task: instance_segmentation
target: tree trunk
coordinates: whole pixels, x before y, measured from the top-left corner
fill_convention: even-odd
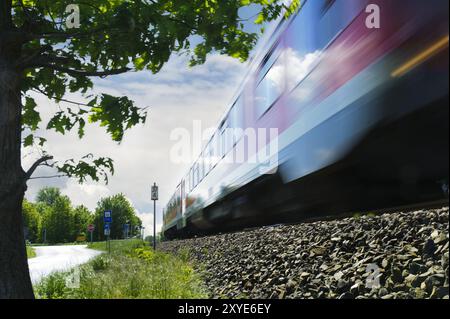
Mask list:
[[[26,188],[25,179],[25,174],[21,166],[21,72],[13,68],[14,60],[19,56],[20,50],[7,45],[0,40],[0,298],[34,298],[29,272],[25,246],[22,216],[22,202]]]

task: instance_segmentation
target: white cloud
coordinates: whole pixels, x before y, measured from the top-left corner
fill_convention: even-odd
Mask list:
[[[92,211],[94,210],[96,206],[98,201],[102,198],[107,196],[112,195],[109,189],[104,185],[91,182],[80,184],[75,180],[69,179],[65,187],[61,189],[62,193],[69,196],[72,202],[76,205],[82,204],[88,208]]]
[[[138,213],[137,216],[141,219],[142,223],[142,224],[145,228],[144,229],[144,236],[153,235],[153,228],[154,222],[153,217],[153,213]],[[156,224],[156,232],[159,233],[162,227],[162,223],[158,222]]]

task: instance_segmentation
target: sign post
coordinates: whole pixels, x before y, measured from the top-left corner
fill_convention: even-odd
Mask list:
[[[88,227],[88,231],[90,234],[90,241],[92,244],[93,240],[93,232],[95,228],[96,227],[92,224],[89,224]]]
[[[128,220],[123,226],[124,239],[128,239],[128,233],[129,227]]]
[[[153,200],[154,204],[154,213],[153,232],[153,250],[156,250],[156,200],[158,200],[158,187],[155,182],[151,188],[151,200]]]
[[[110,236],[110,225],[112,222],[112,211],[110,210],[106,210],[108,211],[104,211],[104,234],[107,238],[106,243],[109,253],[111,253]]]

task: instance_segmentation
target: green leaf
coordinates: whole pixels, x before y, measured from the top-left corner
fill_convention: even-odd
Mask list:
[[[144,123],[146,118],[146,112],[136,107],[133,102],[126,97],[115,97],[104,93],[101,97],[101,101],[97,106],[92,108],[89,116],[89,120],[91,123],[100,122],[100,125],[106,127],[111,136],[114,141],[121,141],[123,137],[124,131],[139,123]]]
[[[24,147],[31,146],[33,144],[33,140],[34,140],[33,134],[29,134],[31,135],[26,136],[24,140],[24,144],[23,142]]]
[[[76,163],[73,159],[66,160],[63,165],[56,165],[58,172],[66,174],[67,176],[77,178],[80,183],[82,183],[86,181],[88,177],[94,181],[98,181],[103,177],[104,182],[108,184],[108,173],[112,175],[114,174],[114,167],[112,159],[105,157],[101,157],[94,160],[92,154],[88,154],[81,160]]]
[[[34,131],[38,128],[38,124],[39,124],[41,120],[39,112],[35,110],[37,106],[37,105],[33,98],[26,96],[25,99],[25,103],[23,107],[22,118],[22,123],[23,127],[27,127],[32,130],[30,131]]]
[[[259,13],[257,17],[254,21],[255,24],[261,24],[265,21],[265,17],[263,13]]]

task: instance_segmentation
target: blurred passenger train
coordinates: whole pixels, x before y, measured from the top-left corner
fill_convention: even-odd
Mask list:
[[[449,70],[449,0],[305,0],[296,14],[279,22],[267,42],[251,63],[247,77],[217,129],[187,174],[181,180],[165,209],[163,232],[166,238],[184,237],[259,225],[279,223],[345,212],[370,210],[447,198],[449,155]]]

